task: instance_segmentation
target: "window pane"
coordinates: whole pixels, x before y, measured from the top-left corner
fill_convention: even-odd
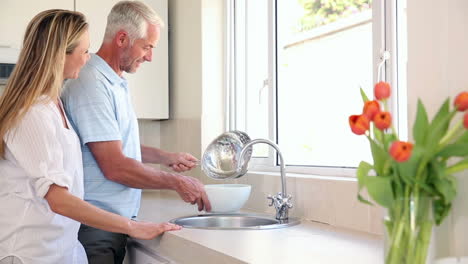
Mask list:
[[[372,13],[370,0],[338,1],[328,1],[328,3],[341,2],[340,5],[321,4],[321,0],[299,0],[295,1],[277,1],[277,42],[278,141],[288,165],[356,167],[361,160],[371,160],[369,146],[364,136],[359,137],[351,133],[348,123],[348,115],[361,113],[363,104],[359,91],[359,87],[363,88],[370,98],[372,96],[373,76],[372,53]]]
[[[238,116],[237,128],[246,131],[252,139],[261,138],[269,138],[269,112],[270,104],[269,100],[268,73],[268,43],[269,39],[268,34],[268,0],[256,0],[254,1],[243,1],[237,2],[237,22],[236,20],[237,58],[237,81],[236,88],[238,97],[237,101],[238,109],[245,109],[245,113]],[[262,144],[254,145],[253,152],[253,157],[268,157],[269,146]]]

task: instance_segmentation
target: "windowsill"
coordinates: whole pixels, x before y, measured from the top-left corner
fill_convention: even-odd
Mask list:
[[[312,176],[319,176],[342,177],[348,177],[355,178],[356,174],[357,168],[324,167],[314,166],[295,166],[286,166],[285,171],[287,176],[291,176],[290,175],[303,177]],[[279,173],[279,166],[275,166],[255,163],[255,161],[252,161],[249,167],[249,172],[257,172],[264,173],[262,172],[273,173]]]
[[[321,175],[302,173],[298,173],[286,172],[286,177],[305,178],[309,178],[325,180],[349,181],[357,181],[357,178],[350,176],[333,176]],[[278,172],[264,171],[253,170],[255,171],[249,170],[248,174],[259,175],[267,175],[279,177],[282,175]]]

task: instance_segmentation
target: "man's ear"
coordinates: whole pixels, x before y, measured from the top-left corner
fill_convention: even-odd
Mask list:
[[[129,36],[127,32],[126,31],[120,30],[115,36],[114,40],[118,47],[124,47],[128,46],[129,42]]]

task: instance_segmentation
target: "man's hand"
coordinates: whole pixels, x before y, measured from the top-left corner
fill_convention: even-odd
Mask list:
[[[204,210],[208,212],[211,211],[211,205],[208,198],[203,185],[200,181],[194,178],[186,176],[180,175],[179,174],[178,183],[175,190],[184,201],[193,204],[198,204],[198,210],[200,211]]]
[[[188,153],[180,152],[178,153],[171,153],[165,163],[165,165],[171,168],[176,172],[182,172],[190,170],[196,167],[198,163],[198,161],[195,157]]]

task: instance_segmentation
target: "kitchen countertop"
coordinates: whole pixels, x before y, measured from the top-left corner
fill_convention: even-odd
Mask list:
[[[137,240],[133,241],[146,250],[169,260],[173,263],[188,263],[192,264],[201,263],[259,263],[283,263],[292,264],[299,263],[340,264],[345,263],[374,264],[383,263],[382,237],[338,228],[324,224],[307,221],[302,221],[299,225],[286,228],[267,230],[209,230],[184,228],[178,231],[169,232],[153,240]],[[139,219],[144,221],[163,222],[178,217],[199,214],[195,206],[182,202],[174,192],[164,191],[151,191],[143,193]]]

